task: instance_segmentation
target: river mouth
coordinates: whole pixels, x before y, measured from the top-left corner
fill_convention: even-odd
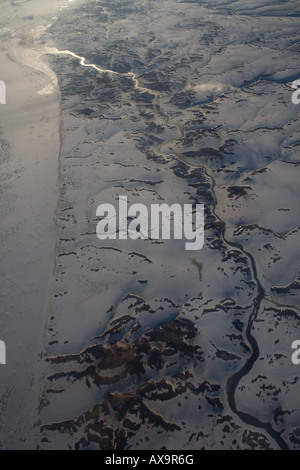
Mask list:
[[[207,5],[199,1],[133,2],[129,0],[115,4],[85,0],[63,10],[36,39],[28,37],[17,44],[14,56],[28,68],[47,76],[47,83],[39,84],[39,98],[45,102],[59,90],[59,129],[54,130],[56,162],[56,185],[53,194],[51,231],[47,232],[50,264],[47,280],[47,292],[41,293],[45,306],[38,330],[44,334],[36,349],[40,354],[35,392],[36,423],[32,442],[41,449],[240,449],[295,449],[299,447],[297,371],[291,360],[291,345],[299,332],[299,263],[296,255],[299,237],[297,126],[298,107],[292,104],[288,77],[296,76],[298,29],[292,17],[292,2],[270,6],[261,1],[252,10],[243,4]],[[102,203],[114,207],[119,199],[148,208],[155,204],[205,205],[205,242],[202,248],[189,253],[183,239],[97,238],[97,209]],[[49,197],[48,188],[36,192]],[[48,170],[42,172],[46,181]]]

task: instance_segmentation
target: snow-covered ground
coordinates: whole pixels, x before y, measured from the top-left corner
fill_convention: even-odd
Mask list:
[[[26,218],[25,231],[17,224],[14,235],[5,240],[6,298],[17,297],[10,309],[7,299],[2,324],[7,329],[6,344],[21,343],[21,360],[36,364],[31,370],[32,386],[28,380],[28,370],[17,378],[20,384],[26,378],[32,397],[31,411],[37,410],[35,432],[27,416],[20,417],[23,428],[28,430],[32,440],[24,443],[46,449],[87,448],[114,449],[258,449],[299,448],[300,436],[299,366],[292,363],[292,341],[299,339],[299,155],[299,107],[291,102],[292,82],[299,77],[299,9],[297,2],[239,1],[133,1],[77,0],[43,31],[41,27],[14,40],[14,66],[34,78],[28,84],[41,107],[32,107],[35,139],[21,171],[4,191],[10,208],[9,196],[22,195],[7,216],[4,229],[13,227],[10,217]],[[119,196],[127,196],[129,204],[199,204],[205,204],[205,246],[199,251],[185,251],[185,240],[98,240],[96,209],[102,203],[117,205]],[[4,422],[8,423],[13,401],[10,397],[18,388],[11,377],[3,395]],[[5,140],[20,146],[29,136],[9,130],[12,124],[4,129]],[[44,130],[38,111],[52,115],[52,134]],[[61,100],[60,133],[57,127],[57,83]],[[16,441],[7,437],[2,446],[13,447]],[[6,166],[15,161],[9,146]],[[9,258],[22,260],[19,272]],[[45,23],[36,17],[36,27]],[[20,284],[25,277],[29,289]],[[14,175],[10,165],[5,173]],[[23,351],[28,341],[28,355]]]

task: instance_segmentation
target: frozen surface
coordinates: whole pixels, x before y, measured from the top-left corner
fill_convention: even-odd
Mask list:
[[[41,36],[37,61],[50,78],[44,94],[58,84],[61,95],[60,148],[58,175],[59,199],[56,212],[54,266],[43,352],[39,363],[41,395],[39,406],[37,446],[44,449],[300,449],[300,418],[299,367],[291,363],[292,341],[300,339],[299,320],[299,107],[291,103],[291,82],[299,77],[299,2],[243,1],[96,1],[86,0],[63,11]],[[199,251],[185,251],[184,240],[99,240],[96,235],[96,209],[100,203],[116,204],[122,194],[128,197],[129,204],[141,203],[149,207],[154,203],[205,204],[205,247]],[[31,55],[21,43],[17,48],[18,58],[28,64]]]
[[[54,0],[50,2],[42,0],[14,1],[2,0],[0,19],[0,79],[6,83],[6,105],[0,105],[0,314],[0,340],[6,343],[6,365],[0,365],[0,449],[36,448],[36,426],[40,385],[38,368],[43,342],[45,323],[47,317],[54,262],[53,257],[56,236],[54,220],[58,197],[57,172],[59,157],[59,121],[60,113],[58,88],[53,87],[54,74],[49,67],[45,69],[39,59],[41,45],[37,46],[40,33],[60,10],[61,6],[69,4],[68,0]],[[39,93],[47,87],[53,88],[51,94]],[[22,61],[20,56],[26,56],[27,60]]]

